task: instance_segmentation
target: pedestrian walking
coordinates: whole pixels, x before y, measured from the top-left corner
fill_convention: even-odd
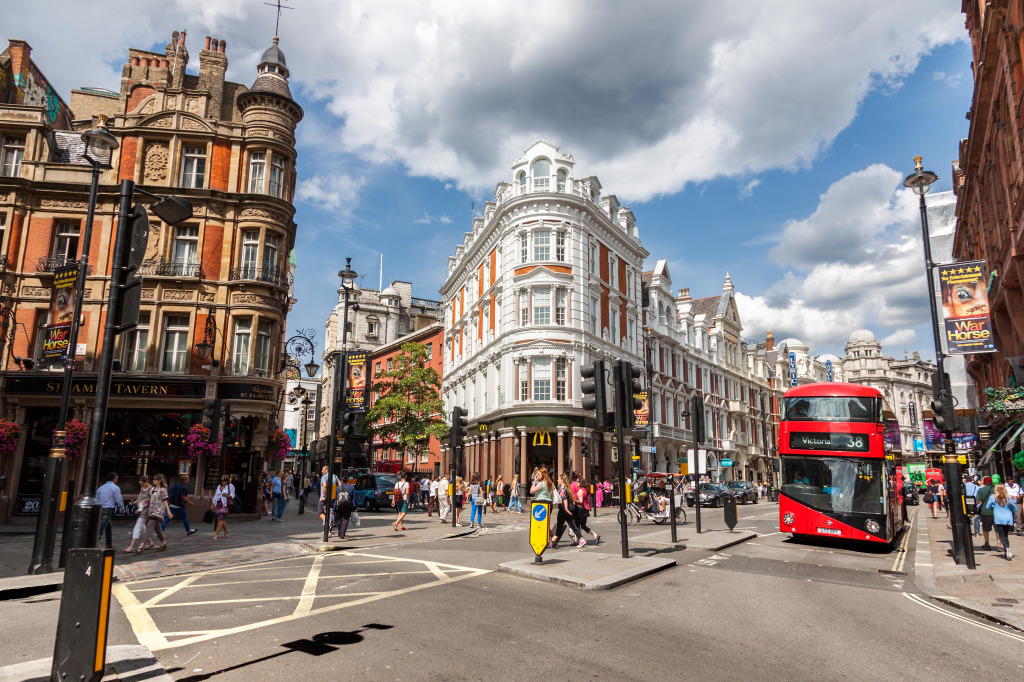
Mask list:
[[[151,542],[149,547],[144,547],[142,540],[148,519],[149,502],[151,486],[147,475],[141,475],[138,480],[141,489],[135,499],[134,503],[136,518],[132,533],[132,541],[128,547],[123,551],[128,552],[134,552],[136,549],[136,542],[138,542],[140,548],[152,548]]]
[[[451,501],[450,482],[447,474],[442,474],[437,483],[438,512],[440,523],[445,524],[448,522],[448,516],[451,511]]]
[[[218,539],[220,532],[223,531],[223,537],[226,538],[230,533],[225,522],[235,494],[235,487],[231,484],[228,475],[222,475],[220,486],[217,486],[212,502],[212,507],[216,516],[216,522],[214,540]],[[280,477],[276,480],[280,481]]]
[[[262,504],[261,511],[261,516],[263,515],[270,516],[271,512],[267,505],[271,505],[272,497],[272,488],[270,480],[266,472],[261,473],[260,486],[260,495]]]
[[[947,491],[946,485],[941,480],[938,484],[939,496],[939,509],[945,511],[947,518],[950,516],[949,510]]]
[[[405,530],[404,519],[408,511],[409,505],[410,485],[406,479],[406,474],[404,471],[399,473],[399,479],[396,483],[392,500],[392,505],[398,513],[398,517],[392,525],[396,531]]]
[[[993,521],[999,541],[1003,548],[1004,559],[1012,560],[1013,554],[1009,547],[1009,534],[1013,529],[1014,513],[1018,507],[1009,496],[1005,485],[1001,483],[994,486],[994,492],[986,503],[986,508],[991,509],[993,514]]]
[[[509,502],[508,509],[508,513],[513,513],[522,514],[522,507],[519,492],[519,483],[513,479],[508,486],[508,496]]]
[[[347,482],[339,485],[337,489],[337,499],[335,503],[334,516],[334,521],[337,527],[337,532],[339,539],[345,539],[348,527],[354,510],[355,488],[353,484]]]
[[[494,484],[494,502],[496,502],[497,507],[505,509],[507,512],[507,508],[505,505],[505,497],[504,493],[505,489],[505,485],[503,476],[499,475]],[[492,504],[492,511],[496,511],[493,502]]]
[[[426,507],[429,515],[430,508],[431,482],[430,474],[429,474],[422,477],[420,481],[421,499],[422,505]]]
[[[428,501],[428,517],[431,517],[433,512],[438,509],[438,479],[429,480],[428,493],[429,496]]]
[[[1011,479],[1005,487],[1008,495],[1014,503],[1016,507],[1013,513],[1014,521],[1014,530],[1017,535],[1024,535],[1024,525],[1022,525],[1022,500],[1024,491],[1019,484]]]
[[[576,510],[576,505],[573,499],[571,484],[566,473],[559,480],[557,499],[553,500],[557,507],[557,516],[555,532],[550,545],[552,549],[557,549],[563,533],[568,528],[572,542],[581,548],[587,544],[585,539],[583,539],[574,517]]]
[[[940,502],[938,485],[933,479],[929,479],[926,487],[926,491],[924,497],[924,502],[928,505],[931,512],[932,518],[939,518],[937,517]]]
[[[474,473],[471,478],[470,487],[471,517],[470,528],[482,527],[482,511],[486,502],[485,499],[479,473]]]
[[[328,484],[328,472],[329,468],[326,465],[322,467],[322,474],[319,482],[320,498],[318,504],[318,513],[321,523],[325,522],[325,518],[329,511],[331,517],[327,522],[329,529],[335,526],[334,510],[337,505],[337,499],[334,500],[334,504],[330,510],[326,510],[327,500],[330,494],[330,487]],[[337,475],[332,475],[332,486],[339,486],[340,481]]]
[[[580,530],[589,534],[593,537],[594,545],[599,545],[600,539],[600,535],[593,531],[588,525],[587,521],[590,515],[591,508],[589,491],[581,474],[577,473],[574,477],[573,486],[573,492],[576,503],[575,521]]]
[[[154,532],[162,544],[156,547],[156,551],[166,551],[167,544],[161,527],[165,517],[169,515],[166,481],[163,475],[159,473],[154,475],[152,479],[153,485],[150,491],[150,498],[145,536],[143,538],[143,544],[153,545],[152,536]],[[142,550],[141,545],[135,552],[141,554]]]
[[[115,472],[110,472],[107,476],[107,481],[96,490],[96,498],[101,507],[99,535],[105,535],[106,549],[113,549],[112,536],[112,519],[116,509],[124,509],[124,502],[121,491],[117,483],[118,477]]]
[[[455,482],[452,502],[455,524],[458,528],[462,526],[460,515],[463,505],[465,494],[465,486],[462,476],[457,476]]]
[[[167,492],[168,500],[168,507],[170,514],[163,522],[160,529],[164,531],[172,518],[181,518],[186,532],[186,536],[190,536],[198,531],[191,528],[188,518],[187,508],[193,506],[193,502],[188,499],[188,483],[190,479],[189,474],[184,474],[179,477],[179,482],[169,488]]]
[[[993,510],[988,506],[988,502],[994,492],[994,488],[991,477],[986,476],[983,480],[983,485],[979,489],[977,495],[978,512],[981,520],[984,543],[982,549],[986,551],[991,551],[990,538],[990,533],[993,527]]]

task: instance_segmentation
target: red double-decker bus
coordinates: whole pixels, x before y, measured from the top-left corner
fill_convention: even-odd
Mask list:
[[[792,388],[784,394],[779,433],[779,449],[781,462],[780,509],[780,530],[798,536],[832,537],[892,544],[904,526],[901,486],[895,469],[902,465],[898,422],[877,389],[862,385],[832,382],[811,384]]]

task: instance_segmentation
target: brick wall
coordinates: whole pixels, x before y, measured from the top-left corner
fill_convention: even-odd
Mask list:
[[[121,145],[119,171],[118,177],[119,181],[127,179],[134,181],[135,175],[138,147],[138,138],[134,136],[122,138]]]
[[[231,149],[229,144],[224,142],[215,142],[213,146],[211,162],[210,179],[210,190],[229,191],[229,181],[230,173]]]
[[[19,271],[23,269],[18,261],[18,257],[20,252],[24,218],[22,214],[15,212],[12,220],[6,255],[11,263],[12,268]]]
[[[54,221],[53,217],[35,217],[30,220],[26,243],[24,266],[27,271],[34,271],[36,262],[40,259],[49,255],[53,239]]]
[[[204,238],[202,248],[203,261],[202,268],[207,279],[219,280],[226,278],[226,273],[221,273],[224,243],[224,226],[208,223],[205,227]]]
[[[154,88],[148,86],[140,85],[132,88],[126,102],[125,113],[134,111],[140,104],[142,100],[155,92]]]

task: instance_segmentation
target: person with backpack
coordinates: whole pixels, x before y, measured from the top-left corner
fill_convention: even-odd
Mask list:
[[[333,518],[336,525],[339,539],[345,539],[348,526],[354,511],[355,487],[352,483],[346,482],[338,485]]]
[[[1009,547],[1009,534],[1013,528],[1013,512],[1017,510],[1017,506],[1008,494],[1005,485],[1001,483],[995,486],[993,494],[989,497],[985,505],[991,512],[999,541],[1002,546],[1004,559],[1012,560],[1013,554]]]
[[[394,530],[406,530],[404,523],[404,519],[408,511],[408,499],[410,492],[409,484],[406,479],[406,474],[404,471],[399,474],[399,479],[395,486],[392,501],[392,505],[398,513],[398,518],[393,524]]]
[[[990,538],[990,534],[993,528],[993,513],[992,509],[988,504],[989,498],[994,494],[994,488],[991,477],[987,476],[983,479],[983,486],[978,490],[977,497],[978,513],[981,519],[984,542],[982,549],[985,551],[991,551]]]

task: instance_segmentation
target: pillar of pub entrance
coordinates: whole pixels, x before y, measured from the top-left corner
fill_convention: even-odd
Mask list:
[[[528,485],[530,473],[527,454],[528,440],[528,433],[523,429],[518,430],[520,441],[520,460],[521,484]]]
[[[515,434],[513,428],[502,428],[498,430],[497,441],[497,446],[499,451],[501,471],[506,472],[505,477],[510,484],[515,484],[514,440]]]
[[[492,432],[488,434],[489,456],[488,454],[489,467],[494,477],[494,481],[499,476],[503,476],[507,479],[508,475],[505,470],[501,465],[501,461],[499,456],[498,435]]]

